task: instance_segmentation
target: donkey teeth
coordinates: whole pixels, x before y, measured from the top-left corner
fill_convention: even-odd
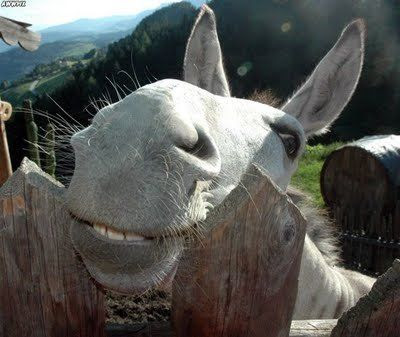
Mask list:
[[[108,238],[116,240],[124,240],[124,233],[112,230],[113,229],[107,228],[107,234]]]
[[[141,241],[145,240],[145,237],[136,234],[123,232],[116,231],[101,224],[97,223],[93,224],[93,228],[100,234],[109,238],[109,239],[118,240],[137,241]]]
[[[129,233],[125,233],[125,236],[126,240],[131,241],[141,241],[145,239],[143,236],[138,235]]]
[[[94,224],[93,226],[96,231],[101,234],[105,236],[106,236],[107,230],[106,226],[98,224]]]

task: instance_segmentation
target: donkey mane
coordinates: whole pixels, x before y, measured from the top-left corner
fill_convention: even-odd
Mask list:
[[[262,90],[255,89],[253,92],[247,99],[271,106],[275,108],[279,108],[282,102],[282,100],[276,96],[272,90],[270,89]]]
[[[330,219],[326,211],[316,208],[312,203],[311,197],[304,192],[290,185],[287,190],[287,193],[294,203],[300,210],[307,220],[307,234],[312,241],[321,253],[328,265],[332,266],[336,266],[342,262],[340,257],[341,251],[338,238],[338,234],[333,222]],[[271,89],[263,90],[261,91],[256,89],[247,99],[251,100],[277,108],[280,107],[282,101],[276,96]]]
[[[288,195],[292,200],[295,205],[299,208],[301,212],[307,220],[307,224],[306,233],[321,253],[328,265],[332,266],[336,266],[342,263],[340,256],[341,252],[338,238],[338,234],[335,225],[330,219],[326,211],[319,209],[312,204],[311,197],[296,188],[290,185],[287,190]]]

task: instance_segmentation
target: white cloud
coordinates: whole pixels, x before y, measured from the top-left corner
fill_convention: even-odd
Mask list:
[[[26,0],[26,8],[0,8],[0,15],[17,20],[28,22],[34,24],[34,28],[39,29],[45,26],[55,25],[73,21],[80,18],[94,18],[117,15],[128,15],[135,14],[147,9],[155,8],[165,2],[178,2],[182,0],[105,0]]]

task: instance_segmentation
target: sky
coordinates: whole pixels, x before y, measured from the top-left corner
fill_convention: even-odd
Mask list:
[[[33,24],[32,29],[42,29],[46,27],[74,21],[81,18],[96,18],[117,15],[130,15],[138,13],[144,10],[158,7],[162,3],[178,2],[182,0],[26,0],[26,8],[18,7],[10,8],[0,7],[0,16],[4,16],[16,20],[27,22]]]

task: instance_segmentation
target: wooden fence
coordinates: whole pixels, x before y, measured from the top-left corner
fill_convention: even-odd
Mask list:
[[[23,164],[0,189],[0,337],[68,337],[89,336],[103,337],[105,317],[104,310],[103,293],[92,281],[75,252],[69,239],[69,228],[74,220],[63,206],[63,186],[40,171],[37,166],[28,160],[24,160]]]
[[[215,209],[204,225],[213,227],[203,240],[186,249],[174,282],[172,323],[155,323],[132,326],[105,326],[103,291],[89,276],[82,262],[75,252],[69,238],[69,228],[75,220],[64,206],[64,187],[42,171],[33,163],[25,159],[20,167],[0,189],[0,337],[50,337],[159,336],[194,337],[199,336],[312,337],[330,335],[337,321],[291,321],[297,290],[297,282],[305,230],[305,221],[298,209],[270,181],[261,171],[253,166],[247,173],[238,188],[234,190],[224,203]],[[400,319],[400,266],[400,260],[376,284],[359,309],[355,308],[336,328],[338,332],[332,336],[353,337],[356,330],[358,336],[378,337],[398,337],[397,325]]]
[[[400,258],[400,199],[396,204],[392,211],[383,216],[372,211],[365,212],[361,209],[346,207],[334,207],[332,211],[335,221],[340,231],[341,235],[344,261],[350,268],[359,270],[363,272],[375,275],[379,275],[386,271],[391,265],[395,258]]]
[[[289,337],[398,337],[400,330],[400,260],[395,260],[391,268],[388,269],[385,274],[379,277],[369,294],[360,299],[356,306],[352,308],[347,312],[338,320],[318,320],[292,321]],[[176,337],[174,330],[169,322],[162,323],[155,323],[139,324],[131,326],[113,325],[107,327],[108,337]],[[239,336],[252,336],[256,337],[267,336],[268,331],[258,335],[248,332]],[[237,336],[235,334],[226,336]]]

